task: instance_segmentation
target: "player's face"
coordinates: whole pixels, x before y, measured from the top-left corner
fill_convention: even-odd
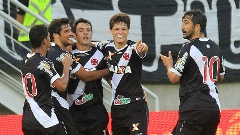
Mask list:
[[[73,41],[69,38],[73,37],[73,33],[71,29],[71,26],[68,24],[64,25],[61,26],[62,30],[60,32],[60,41],[65,47],[70,45],[73,44]]]
[[[91,44],[92,36],[92,31],[91,26],[87,23],[79,23],[76,28],[76,37],[77,43],[83,46],[87,46]]]
[[[195,27],[192,21],[191,22],[191,17],[190,16],[186,16],[183,20],[182,18],[182,24],[181,28],[182,30],[184,40],[185,39],[192,40],[195,35],[194,34],[194,27]]]
[[[127,42],[128,39],[126,38],[128,38],[129,30],[127,26],[124,22],[122,22],[114,24],[111,30],[110,31],[111,34],[114,40],[115,44],[121,46],[125,46]]]

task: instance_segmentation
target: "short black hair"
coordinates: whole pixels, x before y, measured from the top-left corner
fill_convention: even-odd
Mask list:
[[[70,24],[70,20],[67,18],[56,18],[58,19],[53,19],[50,24],[48,28],[50,35],[51,41],[53,41],[54,40],[53,35],[55,33],[60,35],[60,33],[62,29],[62,25],[65,25]]]
[[[204,33],[205,31],[206,26],[207,22],[207,18],[205,14],[199,9],[194,9],[186,11],[182,18],[182,19],[186,18],[186,16],[192,17],[191,18],[191,19],[194,25],[199,24],[200,24],[200,32]]]
[[[41,46],[42,42],[46,37],[47,39],[48,33],[48,31],[47,26],[46,26],[42,24],[38,24],[40,25],[36,25],[31,28],[29,33],[29,37],[31,45],[33,49],[39,48]]]
[[[91,31],[92,29],[92,25],[90,21],[86,19],[82,18],[80,18],[74,21],[72,29],[73,33],[76,33],[76,28],[79,23],[85,23],[90,25],[91,27]]]

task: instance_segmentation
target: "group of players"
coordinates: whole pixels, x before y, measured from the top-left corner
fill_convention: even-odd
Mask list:
[[[130,27],[130,17],[124,13],[120,13],[111,17],[109,22],[110,30],[113,40],[103,41],[92,43],[92,25],[88,20],[81,18],[75,21],[71,28],[68,18],[53,19],[48,28],[43,25],[37,25],[31,28],[29,36],[32,47],[32,52],[28,53],[26,57],[23,61],[22,74],[25,98],[26,98],[23,110],[22,129],[25,135],[105,135],[109,134],[118,135],[147,135],[147,129],[149,120],[147,103],[144,97],[144,92],[141,86],[142,59],[145,57],[149,47],[141,41],[136,42],[128,40],[128,36]],[[204,37],[204,31],[206,26],[207,20],[206,16],[199,10],[191,10],[186,12],[182,18],[182,26],[183,38],[188,39],[190,42],[183,45],[179,53],[176,64],[173,67],[173,60],[170,51],[169,56],[159,55],[167,69],[167,75],[172,84],[180,81],[179,98],[180,96],[179,119],[172,133],[174,135],[215,135],[220,119],[220,103],[216,87],[216,82],[223,79],[225,71],[223,64],[221,51],[218,45],[211,40]],[[112,130],[112,134],[107,130],[108,120],[108,114],[103,104],[103,90],[101,82],[102,77],[107,80],[112,89],[112,104],[111,108]],[[73,42],[72,37],[76,37],[76,43]]]
[[[127,39],[130,26],[130,17],[126,14],[120,13],[113,16],[110,20],[110,30],[114,40],[92,43],[92,27],[91,22],[83,18],[75,20],[72,28],[68,18],[60,18],[52,20],[48,28],[43,25],[36,25],[32,27],[29,33],[30,42],[32,46],[32,51],[23,59],[22,74],[25,98],[26,98],[23,109],[22,130],[25,135],[82,135],[105,135],[109,134],[107,127],[109,119],[107,111],[103,103],[103,88],[100,80],[104,78],[108,81],[112,88],[113,93],[111,113],[112,121],[112,133],[125,135],[131,132],[135,134],[147,134],[148,112],[147,102],[143,99],[144,93],[141,84],[142,58],[144,58],[148,50],[147,44],[140,42],[135,42]],[[73,36],[77,42],[72,41]]]

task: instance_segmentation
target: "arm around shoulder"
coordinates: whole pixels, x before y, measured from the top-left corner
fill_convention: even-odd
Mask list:
[[[101,70],[87,71],[84,69],[85,68],[81,66],[80,68],[75,74],[78,78],[85,82],[87,82],[99,79],[103,77],[108,75],[109,73],[109,69],[107,68]]]

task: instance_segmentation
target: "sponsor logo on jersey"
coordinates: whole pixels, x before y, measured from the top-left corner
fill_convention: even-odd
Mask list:
[[[74,58],[78,63],[80,60],[80,58],[75,58],[75,55]]]
[[[75,101],[76,106],[77,105],[81,105],[93,99],[93,94],[91,93],[87,95],[84,93],[81,100],[77,99]]]
[[[121,74],[132,73],[130,66],[116,66],[110,65],[109,70],[111,72],[113,72],[117,74]]]
[[[85,68],[86,71],[93,71],[97,70],[95,67],[93,68],[89,68],[91,69]]]
[[[69,53],[61,53],[61,55],[58,55],[60,56],[56,58],[57,61],[62,62],[62,60],[67,54],[71,57],[74,57]],[[76,61],[75,57],[74,60]],[[80,60],[80,59],[79,58],[79,60]]]
[[[51,76],[52,78],[53,74],[51,70],[50,71],[51,68],[49,67],[51,67],[48,62],[47,62],[43,60],[43,61],[40,62],[38,67],[36,68],[39,69],[45,72]]]
[[[186,51],[183,56],[181,57],[183,58],[179,58],[176,63],[175,65],[175,69],[181,72],[183,72],[184,66],[188,57],[188,53]]]
[[[135,123],[137,124],[133,124],[133,129],[132,130],[133,132],[137,130],[139,130],[138,127],[139,123]]]
[[[130,98],[124,98],[124,96],[120,95],[118,95],[114,101],[114,105],[123,105],[128,104],[132,101],[131,100]]]
[[[56,58],[57,61],[62,62],[62,60],[65,56],[67,54],[63,53],[60,55],[58,55],[60,56]]]
[[[107,57],[107,59],[112,60],[112,58],[111,57],[115,54],[109,51],[108,53],[109,53]]]

